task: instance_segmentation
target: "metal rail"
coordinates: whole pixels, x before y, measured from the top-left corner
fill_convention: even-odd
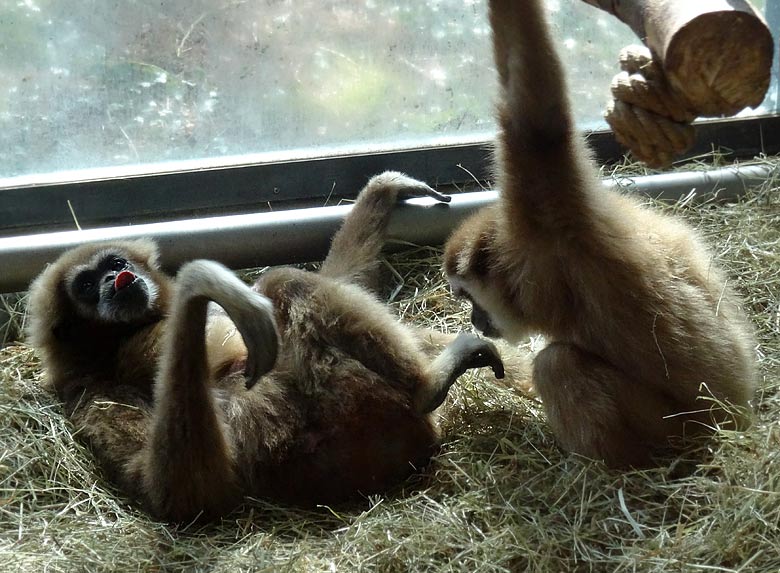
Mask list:
[[[84,243],[113,239],[152,238],[159,242],[163,266],[171,271],[192,258],[207,258],[219,261],[232,268],[243,268],[321,260],[327,251],[332,236],[352,206],[301,209],[266,213],[214,217],[148,224],[40,234],[0,238],[0,293],[25,290],[29,283],[46,265],[64,251]],[[426,198],[410,200],[399,206],[391,219],[389,235],[391,241],[425,245],[440,245],[460,221],[476,210],[496,201],[497,191],[455,194],[447,206]],[[717,192],[720,199],[736,198],[749,186],[759,184],[772,174],[772,168],[764,164],[699,172],[686,172],[603,181],[606,186],[617,186],[655,198],[676,199],[693,191],[698,195]]]

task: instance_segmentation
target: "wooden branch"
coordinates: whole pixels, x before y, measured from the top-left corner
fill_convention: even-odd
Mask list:
[[[697,115],[717,116],[734,114],[746,107],[755,107],[762,102],[769,84],[774,47],[770,31],[763,19],[746,0],[603,0],[582,0],[612,14],[628,25],[652,51],[654,58],[660,63],[671,86],[683,95]]]

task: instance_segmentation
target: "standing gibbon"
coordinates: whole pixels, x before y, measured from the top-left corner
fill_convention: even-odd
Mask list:
[[[753,333],[723,274],[695,232],[681,221],[642,206],[633,199],[602,188],[585,142],[576,134],[561,65],[551,39],[541,0],[490,0],[489,7],[495,62],[499,78],[498,133],[495,158],[500,199],[496,204],[474,215],[452,234],[446,245],[444,266],[454,294],[471,300],[473,324],[486,334],[516,341],[530,333],[542,333],[549,344],[535,357],[532,376],[554,434],[565,449],[618,466],[655,464],[660,450],[679,451],[689,437],[710,434],[715,426],[740,427],[750,419],[749,404],[755,386]]]
[[[432,410],[441,404],[454,380],[469,368],[488,366],[503,377],[503,365],[493,345],[467,333],[454,337],[438,356],[429,361],[416,332],[399,324],[387,308],[361,286],[373,273],[391,213],[399,195],[428,195],[447,200],[426,185],[390,171],[369,181],[337,236],[319,274],[293,269],[267,271],[252,290],[220,264],[200,260],[182,266],[175,281],[159,270],[155,244],[142,240],[83,246],[64,254],[32,283],[30,297],[31,341],[40,352],[49,379],[81,437],[89,443],[113,480],[157,517],[178,522],[222,516],[248,495],[297,504],[332,503],[355,495],[383,491],[427,463],[439,440]]]

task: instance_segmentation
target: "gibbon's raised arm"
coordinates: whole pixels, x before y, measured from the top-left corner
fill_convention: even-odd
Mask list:
[[[567,228],[581,224],[584,199],[580,191],[583,180],[596,177],[574,126],[561,62],[547,30],[548,26],[542,3],[535,1],[497,0],[489,3],[490,20],[493,31],[494,57],[499,75],[500,93],[497,106],[497,117],[500,129],[496,149],[498,164],[509,162],[515,167],[511,170],[499,170],[497,180],[507,224],[519,232],[527,225],[535,232],[564,233]]]

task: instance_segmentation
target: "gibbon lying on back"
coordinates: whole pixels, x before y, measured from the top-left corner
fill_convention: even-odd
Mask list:
[[[498,116],[499,131],[495,158],[500,201],[475,215],[454,232],[445,248],[445,269],[454,292],[473,301],[472,322],[486,334],[516,341],[530,333],[544,333],[549,344],[535,359],[532,377],[555,435],[564,448],[617,466],[650,464],[655,451],[683,446],[686,437],[710,433],[715,425],[740,426],[748,420],[755,379],[752,330],[726,280],[695,232],[683,222],[639,205],[636,200],[602,188],[586,146],[575,131],[562,69],[552,43],[541,0],[490,0],[489,5],[500,90]]]
[[[148,240],[83,246],[63,255],[34,281],[30,295],[31,340],[41,353],[48,377],[83,439],[87,440],[116,483],[161,518],[178,521],[221,516],[239,503],[245,494],[299,504],[332,503],[354,495],[383,491],[426,463],[437,445],[438,433],[430,412],[442,402],[455,379],[469,368],[491,366],[499,378],[504,367],[492,344],[470,335],[460,334],[431,362],[422,351],[416,332],[403,326],[359,284],[369,279],[383,242],[388,220],[398,195],[425,194],[447,200],[425,185],[394,172],[372,178],[339,232],[319,275],[295,269],[276,269],[263,275],[253,291],[218,263],[197,260],[182,267],[175,281],[158,270],[156,246]]]

